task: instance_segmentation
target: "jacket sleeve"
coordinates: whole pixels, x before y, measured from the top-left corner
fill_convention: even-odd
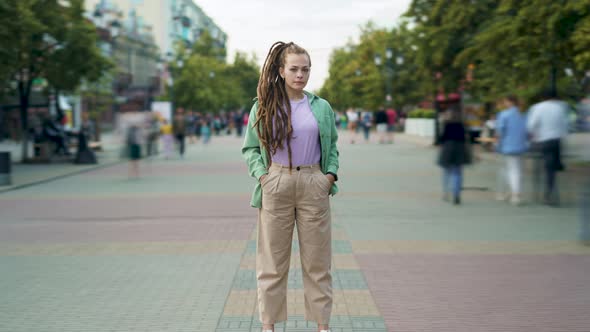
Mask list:
[[[339,152],[337,148],[338,133],[336,128],[335,115],[330,105],[328,103],[328,107],[330,114],[329,118],[330,122],[331,131],[330,129],[331,138],[330,140],[331,144],[329,148],[329,163],[326,172],[331,172],[338,175],[339,165]]]
[[[259,139],[256,131],[253,127],[254,123],[256,120],[256,114],[258,103],[255,103],[250,112],[248,123],[246,130],[245,137],[241,152],[243,157],[247,163],[249,175],[258,180],[263,175],[268,173],[263,161]]]

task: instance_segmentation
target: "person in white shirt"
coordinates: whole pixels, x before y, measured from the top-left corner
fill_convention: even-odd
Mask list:
[[[354,144],[356,139],[357,133],[356,135],[357,130],[359,117],[357,111],[352,108],[350,108],[346,111],[346,115],[348,120],[348,127],[350,135],[350,144]]]
[[[567,110],[567,105],[563,102],[558,100],[556,94],[552,91],[545,91],[543,94],[543,101],[532,106],[528,113],[527,120],[527,130],[531,139],[533,146],[541,155],[541,159],[544,165],[546,178],[544,197],[544,203],[551,205],[559,205],[559,199],[556,181],[556,173],[564,169],[561,159],[561,140],[566,137],[568,131]]]

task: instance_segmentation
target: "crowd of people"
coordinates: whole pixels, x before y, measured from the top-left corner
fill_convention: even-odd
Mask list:
[[[348,130],[350,138],[350,143],[354,144],[359,141],[358,136],[361,131],[365,142],[369,142],[372,129],[375,128],[378,138],[379,144],[392,144],[394,141],[394,132],[402,130],[406,116],[405,113],[399,112],[392,108],[386,108],[382,106],[377,111],[373,112],[358,109],[350,108],[343,112],[336,112],[336,127],[342,130]]]
[[[544,170],[544,186],[543,203],[554,206],[559,205],[559,195],[557,187],[557,172],[564,170],[561,155],[562,140],[568,133],[567,104],[557,99],[556,95],[551,91],[545,91],[541,97],[541,101],[531,106],[526,115],[522,111],[518,98],[514,96],[507,96],[498,101],[497,107],[500,111],[493,122],[487,125],[493,127],[494,145],[496,150],[502,157],[501,166],[498,172],[496,195],[498,200],[507,201],[514,205],[522,204],[523,158],[527,152],[535,159],[535,182],[539,181],[541,169]],[[473,162],[473,151],[470,146],[468,131],[463,122],[462,115],[458,107],[451,107],[444,113],[442,134],[440,138],[441,146],[438,161],[444,172],[443,179],[443,199],[452,201],[456,204],[460,204],[461,200],[462,174],[462,167]]]
[[[159,154],[160,148],[164,158],[171,159],[176,153],[180,158],[184,158],[187,144],[195,144],[199,142],[207,146],[211,141],[212,136],[230,135],[243,136],[243,129],[248,120],[248,113],[240,111],[222,112],[215,114],[203,113],[177,108],[171,119],[166,119],[156,112],[146,112],[128,113],[124,119],[120,119],[119,123],[120,131],[124,132],[125,142],[124,155],[130,159],[129,178],[139,178],[139,166],[138,161],[144,156],[150,157]]]

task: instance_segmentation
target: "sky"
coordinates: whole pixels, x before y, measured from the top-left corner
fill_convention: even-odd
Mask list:
[[[272,0],[195,0],[196,4],[202,8],[228,36],[227,48],[229,61],[233,61],[233,56],[236,50],[250,54],[255,53],[261,66],[271,45],[277,41],[292,41],[306,49],[310,54],[312,65],[311,75],[306,90],[313,91],[320,89],[328,75],[329,59],[332,50],[346,45],[348,40],[357,41],[360,33],[360,26],[371,20],[379,27],[392,28],[409,6],[412,0],[302,0],[294,1]]]

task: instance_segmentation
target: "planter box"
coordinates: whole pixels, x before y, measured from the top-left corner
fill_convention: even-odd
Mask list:
[[[426,137],[433,137],[435,132],[435,123],[434,119],[409,118],[405,122],[405,133],[408,134]]]

